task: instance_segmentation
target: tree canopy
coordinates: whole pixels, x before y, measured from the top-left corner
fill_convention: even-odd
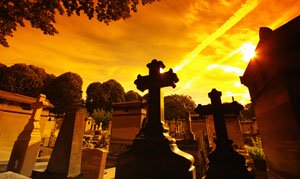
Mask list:
[[[136,101],[141,100],[142,96],[140,95],[136,92],[132,90],[128,91],[125,95],[125,101]]]
[[[13,31],[16,31],[18,26],[25,26],[24,20],[30,22],[31,26],[34,28],[40,29],[44,34],[51,35],[58,33],[58,30],[53,26],[56,21],[55,16],[57,12],[61,15],[66,12],[69,16],[73,15],[74,13],[79,16],[81,12],[82,13],[86,14],[89,19],[95,18],[99,21],[108,24],[112,21],[116,21],[120,19],[126,19],[130,17],[132,12],[137,12],[137,8],[138,4],[142,3],[142,5],[148,4],[158,0],[0,0],[0,44],[6,47],[9,47],[6,37],[9,36],[13,36]]]
[[[113,103],[120,102],[124,102],[125,100],[125,93],[124,89],[120,83],[113,79],[111,79],[103,83],[103,88],[105,96],[106,102],[105,110],[111,110],[112,108]]]
[[[6,91],[14,93],[17,93],[33,97],[37,97],[41,92],[43,85],[43,79],[41,78],[41,74],[37,73],[36,72],[32,67],[28,66],[25,64],[15,64],[11,66],[4,68],[2,67],[0,79],[0,89]],[[35,67],[36,70],[39,67]]]
[[[120,83],[113,79],[111,79],[101,84],[100,82],[94,82],[89,85],[86,91],[87,95],[86,101],[86,105],[87,111],[91,114],[97,109],[103,109],[106,111],[111,111],[112,109],[112,104],[118,102],[124,102],[125,100],[125,94],[124,89]]]
[[[52,83],[49,85],[50,89],[48,94],[46,94],[49,98],[49,99],[54,105],[55,106],[54,111],[55,113],[60,114],[68,112],[72,112],[76,111],[83,105],[82,102],[82,86],[83,82],[81,77],[78,74],[70,72],[68,72],[61,75],[54,79]]]
[[[164,100],[165,120],[171,120],[175,119],[176,120],[184,118],[186,114],[186,112],[193,112],[196,106],[195,102],[194,102],[190,96],[185,95],[181,95],[174,94],[172,95],[166,96],[165,95]]]
[[[86,93],[87,95],[86,100],[86,104],[85,104],[87,111],[91,114],[97,109],[103,109],[106,101],[104,91],[101,83],[99,82],[93,82],[95,83],[91,83],[87,88]]]
[[[102,123],[103,130],[104,129],[106,129],[108,127],[109,121],[112,117],[112,112],[103,110],[104,109],[96,109],[96,111],[95,109],[91,115],[91,117],[95,120],[96,124],[100,125],[98,124]]]

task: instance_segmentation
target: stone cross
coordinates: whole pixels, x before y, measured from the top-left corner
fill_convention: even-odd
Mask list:
[[[238,114],[244,107],[235,101],[231,103],[227,103],[223,104],[221,102],[221,92],[216,90],[217,89],[213,89],[208,95],[211,100],[211,104],[202,106],[200,103],[194,111],[200,115],[213,115],[215,127],[216,137],[216,148],[213,152],[209,154],[208,159],[209,157],[209,167],[207,171],[206,179],[221,178],[242,178],[249,179],[254,177],[247,171],[245,164],[245,158],[241,155],[234,151],[232,147],[232,141],[228,139],[225,120],[224,119],[224,114]]]
[[[164,115],[163,111],[164,107],[163,97],[161,93],[161,88],[171,86],[175,89],[175,83],[179,81],[177,76],[172,69],[164,73],[160,73],[160,69],[166,68],[162,61],[158,61],[155,59],[150,63],[146,65],[149,69],[149,76],[144,76],[138,75],[137,80],[134,82],[139,90],[143,91],[147,89],[149,90],[148,97],[148,106],[147,115],[148,121],[145,128],[145,137],[149,136],[154,137],[162,137],[164,129],[161,121],[164,121]]]
[[[228,103],[222,104],[221,101],[221,92],[216,90],[217,89],[212,89],[212,90],[208,95],[211,100],[211,104],[202,106],[200,103],[194,111],[200,115],[213,115],[217,140],[217,142],[226,143],[229,141],[225,122],[224,118],[224,114],[239,114],[239,113],[243,108],[244,107],[235,101],[231,102],[233,103]]]
[[[154,60],[146,66],[149,68],[149,76],[143,76],[139,75],[135,83],[138,89],[142,91],[149,89],[147,105],[148,105],[147,116],[145,125],[133,141],[133,143],[129,150],[118,155],[117,160],[116,172],[115,179],[134,178],[173,178],[190,179],[195,178],[195,167],[193,164],[194,159],[192,155],[186,153],[178,149],[175,139],[171,138],[163,126],[163,122],[164,118],[163,113],[164,104],[163,103],[163,96],[161,93],[161,88],[169,86],[175,87],[175,83],[179,81],[176,74],[171,69],[167,72],[161,74],[159,70],[165,67],[161,61]]]
[[[17,139],[14,144],[14,145],[8,164],[7,170],[16,172],[26,176],[31,176],[32,171],[34,167],[41,141],[40,118],[43,108],[50,104],[46,101],[46,95],[40,94],[37,99],[36,102],[31,105],[32,109],[33,109],[31,117],[21,133],[19,135]]]

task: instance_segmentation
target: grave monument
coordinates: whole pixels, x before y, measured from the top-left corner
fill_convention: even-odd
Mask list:
[[[300,19],[300,15],[275,30],[265,27],[260,28],[259,35],[260,40],[256,48],[256,56],[249,63],[241,79],[241,83],[247,86],[249,90],[256,117],[260,135],[262,140],[262,146],[266,156],[269,178],[300,178],[300,92]]]
[[[200,115],[213,115],[215,127],[216,137],[216,146],[215,150],[208,155],[209,161],[209,167],[206,174],[206,179],[229,178],[237,178],[250,179],[255,178],[248,171],[245,165],[245,158],[241,155],[234,151],[232,145],[232,141],[228,139],[225,121],[224,118],[224,114],[233,114],[240,113],[238,112],[244,108],[234,100],[232,103],[221,104],[221,93],[214,88],[208,95],[211,100],[211,104],[203,106],[200,103],[194,111]]]
[[[40,94],[37,99],[36,102],[31,105],[31,107],[33,110],[31,117],[21,133],[19,135],[16,141],[15,141],[13,149],[7,167],[7,171],[11,171],[27,176],[31,176],[32,170],[33,170],[38,153],[39,148],[41,144],[40,118],[43,108],[50,104],[46,101],[46,95]]]
[[[119,155],[117,159],[116,175],[116,179],[137,178],[172,178],[191,179],[195,177],[195,168],[193,165],[193,157],[189,154],[183,152],[178,149],[174,139],[169,136],[166,129],[163,126],[164,117],[163,106],[163,96],[161,93],[161,88],[169,86],[175,87],[175,83],[179,81],[176,74],[170,69],[168,72],[160,73],[160,69],[165,67],[162,61],[154,60],[146,66],[149,68],[149,76],[143,76],[139,75],[135,83],[138,89],[142,91],[149,89],[147,107],[147,122],[136,137],[130,150]]]

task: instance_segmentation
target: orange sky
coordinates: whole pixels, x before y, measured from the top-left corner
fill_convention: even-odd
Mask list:
[[[83,91],[91,83],[96,81],[103,82],[109,79],[115,79],[120,82],[127,91],[132,89],[138,91],[133,82],[139,73],[145,76],[148,72],[146,66],[152,59],[162,60],[166,66],[166,70],[173,67],[179,78],[176,89],[169,87],[164,90],[165,95],[176,93],[190,95],[198,103],[206,104],[210,102],[207,94],[213,88],[223,91],[222,102],[230,102],[233,95],[237,101],[245,104],[249,102],[248,89],[240,84],[239,79],[248,64],[242,59],[241,46],[246,43],[256,45],[258,41],[258,33],[259,27],[265,26],[275,29],[290,20],[299,15],[300,1],[296,0],[238,0],[233,2],[229,0],[212,1],[208,0],[162,0],[146,6],[140,6],[137,13],[133,14],[130,19],[113,22],[108,26],[95,20],[88,20],[85,16],[77,17],[57,16],[56,27],[60,34],[53,36],[47,36],[37,29],[33,29],[28,25],[24,28],[19,28],[12,38],[8,38],[10,48],[0,47],[0,62],[10,66],[16,63],[32,64],[44,68],[46,72],[58,75],[70,71],[78,73],[84,80]]]

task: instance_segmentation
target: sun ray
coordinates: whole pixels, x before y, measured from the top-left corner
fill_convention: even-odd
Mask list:
[[[235,12],[233,16],[232,16],[219,28],[201,43],[192,51],[186,55],[180,63],[180,64],[175,67],[173,71],[177,72],[182,69],[194,59],[197,55],[214,41],[220,37],[224,34],[235,25],[256,7],[257,7],[260,2],[260,0],[248,0],[243,4],[240,9]]]

